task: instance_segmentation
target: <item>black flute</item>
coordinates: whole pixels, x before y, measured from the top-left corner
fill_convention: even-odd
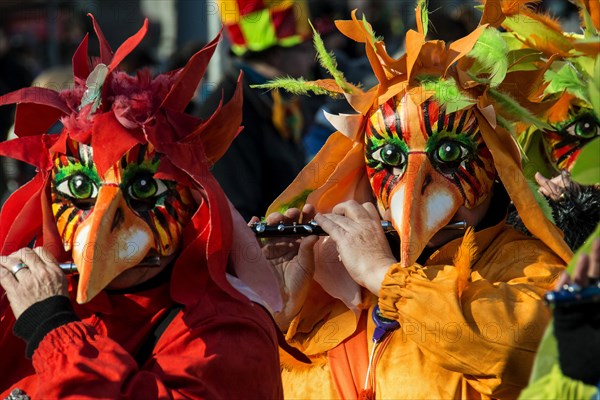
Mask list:
[[[72,262],[68,262],[66,263],[60,263],[59,266],[64,273],[67,274],[78,273],[77,266]],[[160,265],[160,256],[151,256],[145,258],[137,265],[141,266],[145,266]]]
[[[269,225],[263,222],[252,224],[250,227],[257,237],[269,237],[302,236],[317,235],[324,236],[329,235],[315,221],[311,221],[303,224],[296,223],[286,224],[282,223]],[[448,230],[466,230],[467,224],[464,220],[446,225],[441,229]],[[381,221],[381,226],[386,234],[390,233],[392,234],[396,233],[390,221],[385,221]]]

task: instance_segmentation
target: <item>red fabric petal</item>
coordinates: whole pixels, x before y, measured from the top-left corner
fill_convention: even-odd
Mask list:
[[[91,66],[90,61],[88,55],[88,48],[89,34],[86,34],[84,38],[77,49],[72,59],[74,77],[78,78],[84,81],[86,80],[91,71]]]
[[[220,32],[211,42],[198,52],[192,56],[186,65],[178,72],[176,81],[161,105],[162,107],[177,111],[183,111],[187,106],[195,94],[196,89],[206,70],[208,64],[221,38]]]
[[[196,185],[194,181],[187,174],[176,167],[171,163],[169,159],[164,157],[160,159],[160,163],[154,176],[156,179],[160,179],[174,181],[180,184],[184,185],[188,187],[193,187]]]
[[[100,62],[106,65],[109,65],[113,57],[113,53],[111,48],[95,18],[91,13],[86,14],[92,19],[94,30],[96,33],[99,42],[100,48]]]
[[[40,194],[40,202],[42,213],[42,236],[36,242],[36,246],[43,246],[45,250],[49,252],[58,260],[62,262],[71,261],[70,253],[66,252],[59,233],[54,215],[52,211],[49,193],[49,183],[43,186],[45,190]]]
[[[37,167],[41,170],[47,170],[51,165],[51,161],[49,157],[49,149],[54,143],[58,139],[58,135],[37,135],[35,136],[27,136],[0,143],[0,155],[16,159]]]
[[[208,206],[204,201],[199,208],[188,225],[184,228],[183,235],[182,251],[177,260],[173,270],[171,282],[171,295],[174,301],[183,304],[193,304],[195,299],[201,298],[200,294],[204,291],[209,277],[208,268],[205,257],[206,245],[210,228],[209,225],[210,218]]]
[[[203,123],[202,119],[181,112],[168,110],[160,110],[155,116],[157,123],[161,128],[148,133],[148,139],[153,143],[170,143],[177,142],[183,139],[191,133],[196,130],[199,125]],[[171,129],[164,129],[164,124],[167,124]]]
[[[59,109],[49,106],[40,104],[28,103],[22,103],[17,106],[15,122],[15,134],[20,137],[43,134],[59,120],[65,113]]]
[[[112,111],[107,113],[99,114],[95,116],[92,130],[91,141],[91,145],[94,150],[94,161],[101,176],[123,156],[127,151],[140,142],[134,133],[124,128],[116,119]]]
[[[6,201],[0,214],[0,255],[7,255],[29,245],[36,235],[40,233],[42,221],[42,212],[40,204],[40,196],[44,193],[44,189],[47,182],[48,173],[44,171],[40,171],[31,181],[20,188],[11,195]]]
[[[121,63],[123,59],[133,51],[139,44],[145,36],[147,32],[148,28],[148,19],[145,19],[144,23],[142,27],[138,32],[126,40],[117,50],[109,66],[109,72],[111,72]]]
[[[232,221],[226,196],[214,177],[207,170],[201,183],[206,190],[210,211],[210,222],[211,226],[206,254],[207,256],[209,273],[213,281],[215,281],[219,287],[234,297],[243,300],[247,300],[244,296],[232,287],[226,278],[226,274],[227,262],[231,248],[232,236]]]
[[[243,100],[242,95],[242,73],[240,73],[237,83],[237,87],[231,100],[225,106],[221,107],[221,104],[206,123],[200,125],[198,129],[186,137],[183,142],[188,143],[192,143],[196,141],[200,141],[209,163],[212,165],[221,158],[237,135],[242,130],[240,126],[242,122],[242,104]]]
[[[185,172],[204,190],[205,198],[208,204],[208,211],[203,204],[191,222],[184,230],[184,246],[189,243],[189,248],[183,251],[174,269],[172,287],[178,287],[178,293],[172,293],[175,300],[189,305],[197,295],[199,289],[190,279],[191,275],[186,278],[181,270],[188,268],[187,263],[195,264],[195,268],[199,268],[199,259],[206,257],[208,269],[212,280],[222,289],[236,298],[244,299],[243,295],[236,291],[228,282],[225,275],[232,237],[231,226],[232,222],[227,200],[221,188],[208,169],[206,162],[193,146],[174,143],[163,150],[174,166]],[[189,241],[189,235],[195,236],[200,235],[193,242]],[[198,250],[206,249],[204,254],[198,254]],[[197,218],[200,212],[204,213],[201,219]],[[198,274],[195,270],[188,273]],[[208,227],[204,226],[208,220]]]
[[[70,113],[70,110],[67,105],[57,92],[53,90],[41,87],[28,87],[0,96],[0,105],[28,103],[44,105],[61,111],[65,114]]]

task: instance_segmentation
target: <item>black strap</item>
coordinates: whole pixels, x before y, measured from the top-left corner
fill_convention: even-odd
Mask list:
[[[137,363],[140,368],[143,366],[150,357],[158,341],[169,325],[183,307],[183,305],[175,303],[167,311],[160,322],[157,324],[147,338],[135,357]]]

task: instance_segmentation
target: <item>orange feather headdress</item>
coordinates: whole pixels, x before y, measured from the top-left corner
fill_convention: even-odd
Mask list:
[[[307,92],[344,96],[358,114],[352,115],[327,116],[338,132],[333,133],[322,149],[297,178],[274,202],[267,212],[282,211],[290,207],[299,207],[306,203],[314,204],[318,212],[329,212],[337,203],[350,199],[361,201],[373,201],[374,196],[366,173],[365,150],[365,136],[369,122],[378,109],[391,99],[408,99],[419,108],[431,100],[447,113],[469,110],[475,117],[484,143],[489,150],[498,179],[502,182],[528,228],[566,261],[570,258],[571,252],[561,238],[561,233],[544,215],[527,184],[521,169],[521,155],[516,141],[508,130],[515,121],[539,122],[535,116],[547,105],[531,99],[546,70],[511,70],[510,58],[505,54],[504,69],[493,69],[495,62],[487,62],[477,54],[498,33],[493,27],[502,23],[504,16],[497,12],[501,7],[501,0],[486,2],[479,26],[470,34],[449,44],[437,40],[427,41],[427,12],[422,1],[417,5],[417,30],[409,30],[406,35],[406,53],[396,59],[387,54],[384,42],[376,37],[369,24],[352,13],[352,20],[335,22],[342,34],[357,42],[364,43],[366,55],[379,83],[366,92],[344,80],[343,74],[335,69],[335,63],[322,48],[317,35],[315,40],[317,51],[323,65],[328,68],[333,78],[309,82],[305,81],[277,80],[260,87],[267,88],[281,87],[298,93]],[[407,265],[415,261],[424,246],[425,238],[416,248],[408,233],[398,222],[393,221],[405,247],[401,249],[401,264]],[[406,198],[406,202],[420,203],[410,200],[415,191]]]

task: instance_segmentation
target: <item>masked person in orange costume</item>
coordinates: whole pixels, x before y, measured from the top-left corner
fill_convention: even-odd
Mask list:
[[[267,311],[240,293],[230,282],[246,293],[252,293],[226,272],[227,265],[235,269],[233,251],[240,238],[232,222],[233,215],[224,194],[208,170],[240,130],[241,110],[240,91],[205,122],[184,113],[216,47],[217,39],[193,56],[184,68],[154,77],[144,70],[132,77],[118,70],[119,63],[137,46],[146,34],[147,24],[113,53],[94,20],[101,51],[99,58],[87,58],[87,36],[73,57],[74,88],[60,93],[44,88],[29,88],[0,97],[0,104],[18,103],[15,131],[19,138],[0,144],[0,154],[30,162],[39,169],[34,179],[11,195],[0,216],[0,285],[0,398],[203,398],[282,398],[276,329]],[[57,135],[44,134],[59,118],[65,128]],[[60,266],[74,265],[79,274],[65,275]],[[25,246],[34,241],[34,250]]]
[[[426,41],[427,13],[422,4],[417,7],[417,31],[409,30],[406,36],[406,54],[394,60],[363,18],[335,22],[340,32],[365,46],[365,50],[379,84],[365,92],[347,81],[316,37],[316,46],[322,63],[334,78],[323,81],[272,82],[262,88],[283,87],[295,91],[345,96],[358,114],[328,117],[337,130],[313,160],[268,210],[267,223],[288,222],[314,217],[330,236],[314,244],[314,237],[303,239],[297,255],[291,257],[290,242],[270,241],[263,249],[276,266],[284,267],[285,288],[289,299],[279,321],[288,341],[312,358],[311,367],[283,359],[283,391],[291,398],[408,398],[514,398],[527,383],[534,355],[550,315],[541,298],[552,287],[572,254],[557,228],[545,218],[523,176],[518,148],[508,129],[515,120],[536,122],[535,117],[515,100],[541,72],[494,70],[497,60],[486,58],[487,44],[502,42],[499,32],[489,26],[497,15],[488,1],[478,29],[449,45],[439,41]],[[510,199],[535,238],[527,237],[506,225],[505,220]],[[398,234],[399,244],[390,245],[381,227],[380,219],[390,220]],[[454,229],[467,223],[464,231]]]

